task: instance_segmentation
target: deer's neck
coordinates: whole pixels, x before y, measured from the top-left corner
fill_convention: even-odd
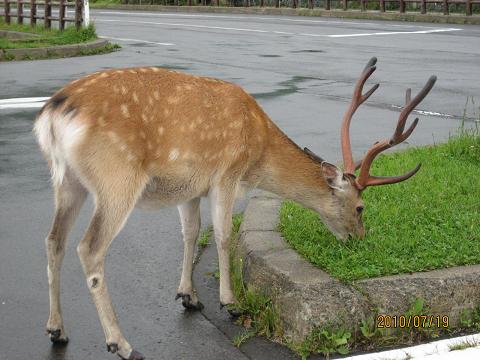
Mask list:
[[[269,141],[264,150],[262,158],[258,163],[254,172],[257,179],[257,187],[274,193],[285,198],[296,201],[309,208],[317,210],[323,201],[329,194],[328,186],[323,178],[320,164],[311,159],[291,140],[276,127],[270,129],[268,136]]]

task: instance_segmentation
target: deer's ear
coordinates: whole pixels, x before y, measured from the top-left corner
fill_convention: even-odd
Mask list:
[[[322,175],[329,186],[333,189],[339,190],[343,190],[342,188],[343,183],[342,178],[343,180],[343,173],[339,168],[332,164],[325,161],[321,163],[322,173]]]

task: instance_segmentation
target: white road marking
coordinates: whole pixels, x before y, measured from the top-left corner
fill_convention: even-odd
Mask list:
[[[4,99],[0,99],[0,109],[24,108],[38,108],[42,107],[49,98],[50,97],[29,97],[25,98],[16,98]]]
[[[399,360],[407,358],[414,360],[427,359],[478,359],[480,355],[480,349],[478,345],[480,342],[480,334],[474,334],[450,339],[446,339],[410,347],[367,354],[347,357],[342,360],[375,360],[386,359]],[[455,345],[464,344],[467,342],[473,345],[472,347],[462,350],[451,351],[450,348]]]
[[[143,43],[154,44],[164,46],[173,46],[176,45],[172,43],[156,42],[150,41],[137,39],[127,38],[122,38],[106,36],[99,36],[99,38],[109,39],[118,41],[133,42],[138,42]]]
[[[120,20],[108,19],[97,20],[97,22],[113,22],[130,23],[141,24],[160,25],[181,27],[202,28],[212,29],[227,30],[235,31],[250,32],[266,33],[270,33],[271,31],[264,30],[250,29],[243,28],[225,27],[214,26],[200,25],[193,24],[175,23],[153,22],[147,21]]]
[[[233,31],[247,32],[266,33],[277,34],[280,32],[275,31],[256,29],[252,29],[228,27],[213,26],[193,24],[159,22],[143,21],[127,20],[105,19],[97,19],[96,22],[115,22],[139,24],[143,24],[178,27],[195,28],[200,28]],[[416,34],[424,34],[455,31],[460,31],[463,29],[453,28],[437,28],[429,30],[409,31],[376,32],[368,33],[340,34],[324,34],[302,33],[287,33],[294,35],[314,37],[341,38],[346,37],[369,36],[393,35]]]
[[[414,109],[412,112],[420,114],[420,115],[433,116],[443,117],[454,118],[455,116],[453,115],[442,113],[431,111],[422,110],[418,110]],[[399,109],[403,109],[403,106],[391,105],[392,108]]]
[[[257,19],[260,20],[275,20],[288,22],[307,23],[336,24],[354,25],[375,26],[384,26],[385,24],[366,22],[343,21],[327,20],[300,19],[296,19],[279,17],[263,17],[257,16],[250,18],[244,16],[212,15],[196,14],[162,13],[136,12],[134,13],[142,16],[169,17],[201,18],[235,19],[246,20],[244,19],[253,20]],[[110,11],[100,11],[93,14],[118,15],[132,16],[134,14],[130,12]],[[431,26],[397,24],[388,24],[388,26],[396,27],[415,28],[426,28],[431,29],[436,28]]]
[[[392,35],[415,34],[426,34],[442,32],[443,32],[459,31],[463,29],[453,28],[441,28],[439,29],[424,30],[414,31],[409,31],[381,32],[366,33],[348,34],[328,35],[328,37],[336,38],[351,37],[373,36]]]
[[[25,98],[14,98],[4,99],[0,99],[0,104],[17,103],[18,103],[39,102],[48,100],[50,98],[48,97],[29,97]]]

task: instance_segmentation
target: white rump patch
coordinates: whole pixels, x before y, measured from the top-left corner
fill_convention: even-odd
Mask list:
[[[41,148],[45,155],[50,159],[52,180],[55,185],[60,185],[63,181],[66,169],[67,161],[71,148],[81,140],[86,132],[87,128],[86,124],[79,123],[74,117],[53,112],[49,110],[45,110],[36,121],[34,126],[34,130]]]

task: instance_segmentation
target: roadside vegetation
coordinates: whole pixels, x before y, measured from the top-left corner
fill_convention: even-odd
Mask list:
[[[367,232],[364,240],[353,240],[343,243],[335,239],[321,222],[317,214],[292,202],[285,202],[282,206],[279,225],[282,235],[291,246],[311,262],[344,282],[373,277],[429,270],[454,266],[480,263],[480,189],[480,129],[469,130],[462,128],[457,135],[451,137],[447,143],[433,145],[380,156],[373,165],[373,174],[398,174],[422,162],[422,168],[413,178],[399,184],[369,188],[364,194],[365,207],[364,222]]]
[[[38,35],[30,38],[15,39],[0,38],[0,49],[36,48],[41,47],[61,45],[76,44],[95,40],[97,37],[93,24],[77,31],[75,27],[69,27],[62,31],[56,29],[48,30],[39,25],[35,27],[32,27],[28,25],[10,24],[11,25],[6,24],[3,18],[0,18],[0,30],[5,30],[30,33]]]

